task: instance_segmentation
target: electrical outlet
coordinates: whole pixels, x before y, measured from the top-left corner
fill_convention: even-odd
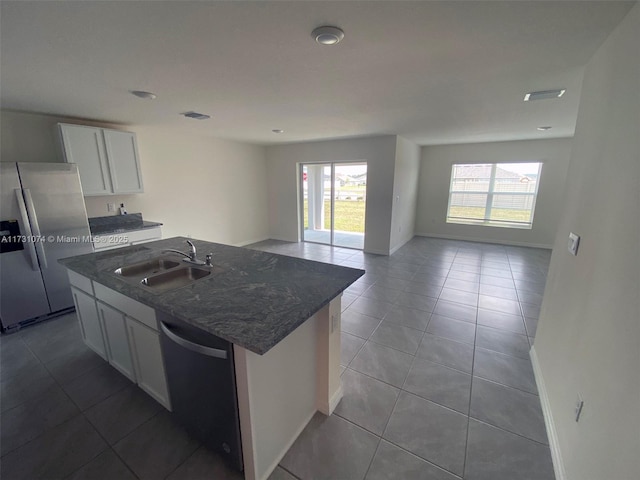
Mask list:
[[[107,203],[107,211],[110,212],[115,212],[115,203]]]
[[[578,394],[575,406],[575,421],[578,422],[580,418],[583,409],[584,403],[584,401],[580,395],[581,394]]]

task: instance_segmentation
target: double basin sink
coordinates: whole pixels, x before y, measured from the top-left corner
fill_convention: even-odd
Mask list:
[[[213,274],[221,272],[225,270],[218,266],[206,266],[198,267],[185,264],[180,257],[169,255],[162,255],[145,261],[117,268],[113,273],[129,283],[138,285],[144,289],[156,293],[161,293],[180,288],[208,278]]]

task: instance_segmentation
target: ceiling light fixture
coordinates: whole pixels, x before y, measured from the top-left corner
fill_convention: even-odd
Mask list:
[[[210,118],[210,115],[202,114],[197,112],[189,111],[191,112],[181,113],[186,117],[191,118],[199,120],[205,120]]]
[[[317,43],[321,45],[334,45],[340,42],[344,37],[344,32],[340,28],[332,26],[322,26],[317,28],[312,31],[312,36]]]
[[[547,131],[551,129],[553,127],[549,126],[541,126],[537,127],[537,130],[542,131]]]
[[[145,99],[152,100],[157,98],[157,95],[151,92],[132,90],[134,91],[130,91],[130,93],[139,98]]]
[[[527,93],[524,97],[524,101],[531,101],[545,99],[559,98],[563,96],[567,89],[555,89],[553,90],[539,91]]]
[[[284,130],[280,129],[274,129],[271,131],[275,134],[280,134],[284,133]]]

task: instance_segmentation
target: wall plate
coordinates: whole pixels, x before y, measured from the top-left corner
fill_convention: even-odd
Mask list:
[[[569,236],[568,245],[568,249],[571,254],[575,256],[577,255],[580,240],[580,236],[571,232],[570,232]]]

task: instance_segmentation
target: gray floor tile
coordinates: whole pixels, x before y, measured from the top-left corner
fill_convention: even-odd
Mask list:
[[[471,376],[439,364],[416,358],[405,381],[403,389],[439,404],[468,415],[471,386]]]
[[[488,327],[478,324],[476,336],[476,345],[483,348],[522,358],[529,359],[529,354],[530,346],[526,336],[498,329]]]
[[[349,365],[355,356],[365,343],[365,340],[359,337],[343,332],[341,334],[341,358],[340,363],[345,366]]]
[[[508,266],[501,269],[482,267],[481,272],[481,276],[491,276],[501,278],[511,279],[512,277],[511,271]]]
[[[164,408],[135,385],[131,385],[104,400],[85,411],[85,415],[103,437],[112,445],[123,438]]]
[[[519,315],[511,315],[490,310],[478,309],[478,324],[509,331],[521,334],[525,334],[525,330],[523,317]]]
[[[46,367],[54,378],[61,384],[67,384],[83,374],[98,367],[106,365],[108,363],[89,348],[85,347],[68,354],[60,356],[49,362],[47,362]]]
[[[453,289],[465,292],[471,293],[478,294],[479,290],[479,282],[472,281],[468,281],[454,278],[449,275],[444,285],[444,289]]]
[[[392,276],[387,272],[384,274],[379,276],[378,280],[375,282],[374,286],[382,287],[388,289],[403,291],[411,282],[411,278],[415,275],[413,272],[401,272],[396,271]],[[400,274],[400,277],[396,276]]]
[[[173,420],[168,412],[162,412],[142,425],[114,446],[114,450],[139,478],[153,480],[165,477],[185,461],[198,447],[199,443],[193,439]]]
[[[2,479],[18,480],[22,479],[29,480],[38,478],[49,479],[62,479],[90,461],[107,448],[107,445],[89,423],[81,414],[66,422],[50,429],[40,436],[6,455],[2,459]]]
[[[107,449],[87,464],[78,470],[66,480],[136,480],[136,477],[111,449]]]
[[[341,331],[366,339],[368,339],[379,324],[381,323],[381,319],[362,314],[353,310],[348,309],[341,314]]]
[[[2,412],[10,409],[32,399],[46,395],[49,392],[58,388],[54,379],[43,365],[39,364],[29,368],[25,368],[20,376],[14,376],[0,381],[0,408]]]
[[[499,286],[492,285],[482,284],[479,291],[480,294],[494,297],[517,301],[518,299],[515,288],[507,288]]]
[[[468,448],[464,478],[470,480],[555,480],[549,447],[540,444],[486,424],[471,419],[469,423],[469,429]]]
[[[414,282],[430,284],[430,285],[442,287],[445,283],[448,272],[448,269],[433,269],[429,271],[424,272],[420,271],[412,278]]]
[[[378,300],[364,297],[361,296],[351,304],[349,308],[357,312],[377,318],[382,319],[390,311],[393,306],[393,303]]]
[[[0,438],[1,456],[23,445],[49,429],[65,422],[81,412],[62,390],[57,386],[50,389],[43,395],[21,404],[0,414],[1,433]]]
[[[521,290],[517,292],[520,302],[527,304],[535,305],[540,306],[542,303],[543,295],[535,292],[530,292]]]
[[[414,355],[420,343],[423,333],[422,331],[402,326],[398,324],[383,321],[371,336],[370,341],[375,343],[393,348],[409,354]]]
[[[468,417],[438,405],[406,392],[401,393],[383,436],[387,440],[445,469],[458,475],[462,474],[464,463]]]
[[[17,333],[9,336],[9,340],[3,342],[0,348],[0,379],[5,380],[15,376],[20,376],[30,369],[38,366],[40,362],[27,346]]]
[[[438,299],[424,295],[407,292],[402,292],[395,301],[395,304],[405,307],[416,309],[428,312],[432,312]]]
[[[203,480],[207,479],[224,480],[244,480],[244,474],[230,467],[220,455],[203,446],[201,446],[183,463],[170,475],[165,480]],[[286,476],[281,478],[286,479]]]
[[[524,316],[527,317],[536,319],[539,318],[540,309],[540,305],[535,305],[523,303],[521,305]]]
[[[474,344],[476,324],[457,320],[447,317],[434,314],[432,316],[428,326],[426,332],[434,335],[465,343]]]
[[[483,309],[491,310],[512,315],[521,315],[520,305],[518,301],[512,300],[484,295],[479,295],[479,307]]]
[[[458,268],[454,265],[448,274],[447,279],[455,279],[462,280],[468,282],[472,282],[479,283],[480,279],[480,274],[473,271],[463,270]]]
[[[473,292],[465,292],[460,290],[456,290],[451,288],[446,288],[446,284],[444,289],[443,288],[440,295],[439,300],[477,307],[478,301],[478,294]]]
[[[394,349],[373,343],[368,342],[362,349],[350,364],[350,368],[397,387],[402,387],[414,357]]]
[[[346,310],[358,297],[358,295],[353,295],[348,293],[344,293],[341,298],[341,307],[342,311]]]
[[[103,365],[85,373],[63,386],[65,391],[82,411],[84,411],[108,397],[132,384],[132,382],[108,364]]]
[[[536,335],[538,323],[538,319],[536,318],[525,317],[524,321],[525,321],[526,330],[529,337],[535,337]]]
[[[25,342],[40,361],[46,363],[64,355],[67,355],[86,348],[82,339],[77,319],[73,313],[73,316],[49,320],[44,326],[46,328],[40,328],[42,325],[34,325],[22,335]]]
[[[477,419],[544,444],[548,444],[545,425],[539,397],[516,389],[504,386],[474,377],[472,391],[470,415]]]
[[[277,466],[276,468],[268,478],[268,480],[296,480],[296,477],[291,474],[281,467]]]
[[[482,275],[480,279],[480,285],[492,285],[500,287],[515,289],[515,284],[513,280],[509,278],[505,278],[483,275]]]
[[[402,307],[398,305],[394,305],[392,309],[388,312],[384,318],[385,321],[424,331],[428,325],[430,314],[424,311],[411,308]]]
[[[472,323],[476,323],[477,307],[470,306],[449,302],[442,300],[438,300],[434,313],[456,319]]]
[[[474,362],[474,368],[473,372],[474,376],[478,376],[498,383],[516,388],[530,393],[537,394],[537,389],[531,363],[528,359],[523,359],[487,350],[480,348],[476,348]]]
[[[454,480],[459,478],[450,473],[382,439],[379,445],[372,463],[366,476],[366,480]]]
[[[377,435],[381,435],[391,414],[400,390],[392,386],[352,370],[348,368],[342,376],[342,381],[344,392],[343,398],[335,409],[335,413]]]
[[[378,437],[343,419],[336,415],[325,416],[317,412],[279,464],[302,480],[313,479],[343,479],[356,480],[363,479],[376,450],[378,442]]]
[[[461,343],[427,333],[423,338],[420,347],[416,353],[416,357],[457,369],[470,374],[472,371],[474,349],[472,345]]]
[[[442,285],[436,285],[431,283],[425,282],[421,282],[416,278],[419,276],[415,276],[413,282],[404,289],[404,292],[413,293],[427,296],[437,298],[442,290]]]
[[[536,293],[540,295],[544,295],[545,282],[534,282],[526,280],[518,279],[514,281],[517,289],[519,293],[523,291],[528,292]]]
[[[402,291],[393,289],[380,285],[376,283],[370,288],[360,295],[363,297],[370,298],[382,301],[389,302],[393,303],[397,298]]]

